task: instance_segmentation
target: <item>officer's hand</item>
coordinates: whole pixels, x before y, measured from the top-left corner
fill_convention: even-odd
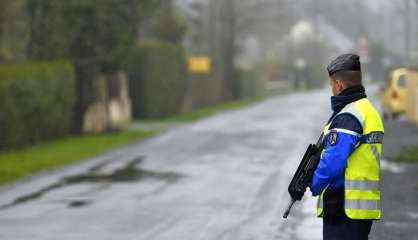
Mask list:
[[[310,183],[309,188],[312,194],[312,196],[317,196],[318,194],[312,187]]]

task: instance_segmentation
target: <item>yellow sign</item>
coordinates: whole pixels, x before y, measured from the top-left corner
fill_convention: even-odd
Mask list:
[[[189,71],[192,73],[202,74],[209,73],[211,69],[211,62],[209,57],[203,56],[199,56],[197,57],[191,57],[189,60]]]

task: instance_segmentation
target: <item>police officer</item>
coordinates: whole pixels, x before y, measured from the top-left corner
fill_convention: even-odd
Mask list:
[[[333,95],[331,99],[333,114],[324,128],[325,144],[318,167],[315,171],[310,188],[314,196],[318,196],[317,217],[323,217],[323,240],[341,240],[345,239],[356,240],[368,239],[373,220],[380,219],[381,215],[379,182],[380,176],[380,170],[379,163],[382,151],[382,144],[384,128],[379,114],[367,98],[362,82],[361,68],[359,56],[352,54],[344,54],[333,60],[327,68],[330,78],[330,83]]]

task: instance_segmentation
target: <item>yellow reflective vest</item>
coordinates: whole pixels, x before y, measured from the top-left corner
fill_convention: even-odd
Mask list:
[[[379,114],[367,98],[363,98],[347,105],[337,114],[350,113],[359,121],[363,128],[363,134],[359,136],[361,140],[349,157],[345,171],[344,189],[345,189],[344,207],[346,215],[352,219],[381,219],[381,202],[379,182],[380,180],[380,162],[382,151],[382,144],[384,128]],[[323,217],[323,196],[326,189],[318,197],[317,216]],[[331,121],[323,130],[325,136],[329,131]]]

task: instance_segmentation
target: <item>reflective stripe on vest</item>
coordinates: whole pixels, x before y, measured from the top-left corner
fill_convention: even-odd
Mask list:
[[[380,174],[380,161],[382,149],[382,143],[384,132],[383,124],[378,113],[366,97],[365,98],[349,104],[336,116],[343,114],[352,114],[359,122],[363,128],[363,133],[359,134],[355,132],[343,129],[331,129],[331,130],[353,135],[360,137],[360,140],[355,149],[349,157],[347,162],[347,166],[345,170],[345,181],[344,185],[345,191],[344,207],[347,217],[354,219],[380,219],[381,214],[380,201],[380,190],[379,186]],[[317,210],[317,214],[320,218],[323,214],[323,200],[324,190],[318,199]],[[329,133],[329,129],[331,122],[324,129],[324,134]]]
[[[345,200],[345,204],[344,205],[346,209],[363,210],[380,210],[380,200]],[[318,208],[323,209],[323,199],[319,199],[317,206]]]
[[[345,180],[345,189],[348,190],[372,190],[379,191],[379,181],[375,181],[359,180]]]

